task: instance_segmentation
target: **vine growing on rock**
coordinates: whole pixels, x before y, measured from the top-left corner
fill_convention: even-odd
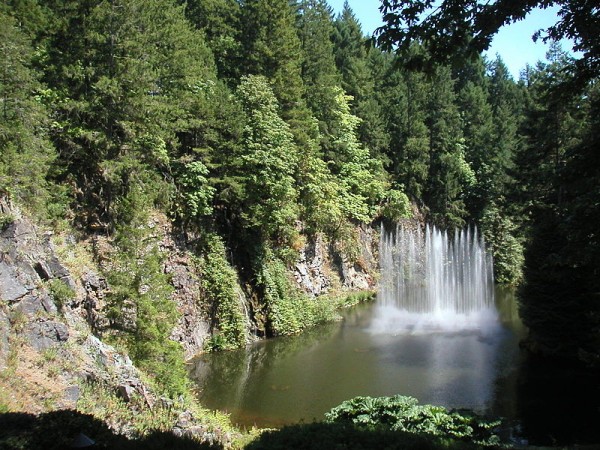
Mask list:
[[[236,272],[227,260],[225,246],[221,238],[215,234],[209,234],[203,238],[202,255],[198,260],[202,277],[201,284],[207,300],[210,305],[210,321],[212,336],[204,346],[209,350],[227,350],[243,346],[246,342],[246,320],[243,308],[243,294],[238,288],[239,282]]]

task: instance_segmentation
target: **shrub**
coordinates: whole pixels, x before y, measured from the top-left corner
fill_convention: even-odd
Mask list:
[[[74,299],[76,295],[75,291],[62,280],[58,279],[53,279],[48,281],[47,285],[51,295],[52,296],[57,307],[61,307],[70,301]]]
[[[378,429],[383,428],[398,431],[439,436],[470,442],[484,446],[495,446],[500,444],[500,440],[493,431],[501,421],[489,421],[469,411],[448,411],[445,407],[429,405],[420,405],[415,398],[398,395],[398,396],[373,398],[369,397],[358,397],[344,402],[325,415],[328,423],[350,423],[369,429]]]
[[[210,233],[205,239],[203,255],[199,261],[202,274],[202,287],[208,299],[212,306],[211,317],[213,335],[206,344],[206,350],[224,350],[242,347],[246,341],[246,327],[241,295],[236,287],[239,283],[236,273],[225,257],[225,247],[219,236]]]
[[[0,231],[4,230],[7,227],[12,223],[14,222],[14,217],[10,214],[4,213],[0,213]]]

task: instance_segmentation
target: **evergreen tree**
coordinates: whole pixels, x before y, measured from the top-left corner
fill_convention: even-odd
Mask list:
[[[188,126],[186,110],[196,94],[214,74],[212,58],[199,33],[193,31],[185,19],[182,8],[174,6],[169,0],[158,0],[149,2],[85,2],[74,5],[68,2],[58,3],[54,11],[57,16],[65,15],[60,25],[50,37],[51,53],[46,78],[59,93],[55,105],[59,126],[55,128],[54,140],[62,150],[61,161],[75,177],[81,193],[79,200],[86,208],[90,222],[109,224],[117,213],[118,199],[126,194],[132,179],[132,166],[155,175],[143,178],[151,183],[147,187],[165,202],[169,189],[164,183],[170,176],[170,155],[178,144],[176,133]]]
[[[290,126],[295,138],[301,147],[305,146],[308,140],[316,138],[310,134],[312,129],[312,118],[304,100],[305,90],[302,78],[302,63],[303,59],[302,46],[297,32],[294,12],[288,0],[249,0],[244,3],[242,14],[243,45],[245,73],[253,75],[262,75],[268,79],[281,108],[281,116]]]
[[[319,121],[319,127],[322,135],[325,139],[331,128],[332,114],[331,110],[341,78],[335,64],[333,43],[331,37],[334,31],[331,9],[324,0],[302,0],[298,6],[298,31],[304,57],[302,64],[302,77],[306,90],[306,101],[313,114]]]
[[[181,347],[169,338],[173,329],[177,322],[177,312],[175,303],[171,299],[172,288],[162,266],[164,258],[159,249],[155,237],[150,236],[147,225],[153,199],[144,192],[143,185],[134,185],[122,202],[122,209],[129,210],[118,223],[114,237],[115,251],[111,259],[107,276],[111,289],[107,299],[109,307],[108,316],[117,339],[125,345],[134,362],[153,377],[160,388],[172,396],[178,396],[186,393],[187,379]]]
[[[53,170],[52,165],[56,157],[56,151],[48,139],[47,133],[50,122],[49,114],[42,102],[43,98],[53,94],[39,83],[36,72],[32,68],[33,51],[30,41],[17,25],[14,18],[0,11],[0,51],[3,55],[0,64],[0,190],[9,192],[15,201],[24,206],[33,214],[42,219],[61,215],[64,204],[62,197],[63,191],[50,180]]]
[[[472,218],[479,219],[489,203],[496,199],[501,190],[497,180],[494,175],[499,170],[496,166],[497,162],[494,153],[495,149],[492,108],[488,101],[487,90],[485,84],[485,69],[483,64],[471,64],[471,70],[463,70],[462,75],[456,82],[462,85],[458,92],[457,99],[463,124],[462,129],[464,141],[465,158],[470,164],[475,174],[476,181],[465,194],[466,206]]]
[[[363,34],[359,23],[349,5],[345,2],[342,11],[335,21],[335,31],[333,40],[335,45],[335,59],[338,69],[342,76],[342,89],[353,98],[351,112],[362,119],[358,129],[360,141],[370,149],[374,156],[378,156],[382,154],[389,138],[386,133],[381,106],[377,101],[375,94],[375,85],[371,68],[371,64],[376,64],[377,58],[371,61],[367,52],[366,39]]]
[[[427,118],[426,110],[428,86],[422,73],[405,70],[401,65],[397,57],[389,67],[388,72],[385,76],[386,84],[382,86],[382,93],[385,100],[384,105],[387,127],[391,137],[387,156],[391,162],[391,170],[398,183],[404,186],[405,191],[413,201],[422,203],[424,191],[428,180],[430,156],[429,151],[429,131],[425,123]]]
[[[597,122],[589,111],[597,112],[597,94],[592,96],[554,89],[563,82],[570,59],[555,46],[551,50],[549,65],[539,64],[537,70],[529,73],[529,101],[524,131],[528,135],[527,148],[520,156],[519,162],[522,174],[529,177],[522,181],[522,200],[530,217],[530,242],[525,255],[525,281],[521,294],[521,316],[529,328],[532,347],[543,353],[581,359],[596,366],[600,352],[597,329],[598,305],[595,297],[597,290],[597,248],[594,232],[590,231],[586,217],[593,219],[597,214],[596,204],[590,201],[590,195],[595,195],[598,183],[597,158],[591,150],[597,143]]]
[[[242,39],[240,35],[241,29],[241,10],[240,3],[235,0],[179,0],[186,5],[185,15],[193,25],[204,32],[207,42],[213,53],[218,70],[219,78],[227,81],[229,85],[233,85],[240,77],[240,66]]]
[[[428,104],[429,116],[426,121],[430,133],[429,140],[430,163],[427,188],[425,194],[426,204],[430,207],[434,221],[448,227],[463,226],[466,213],[464,199],[464,191],[476,182],[473,170],[465,159],[464,140],[461,131],[460,115],[455,102],[454,85],[449,68],[440,67],[432,83]]]

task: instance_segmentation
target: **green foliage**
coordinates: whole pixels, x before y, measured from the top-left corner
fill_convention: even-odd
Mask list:
[[[455,101],[454,83],[449,68],[440,67],[435,76],[429,97],[429,108],[428,127],[430,131],[430,151],[429,182],[424,196],[431,210],[434,221],[450,228],[463,226],[466,214],[463,194],[467,188],[473,185],[475,181],[473,170],[465,159],[464,144],[461,127],[460,114]]]
[[[334,167],[341,189],[339,201],[345,216],[350,219],[365,223],[369,223],[375,216],[379,203],[385,195],[385,185],[383,177],[383,168],[380,161],[371,157],[368,150],[357,140],[356,131],[360,119],[351,113],[349,103],[351,98],[338,89],[335,101],[335,108],[333,112],[335,119],[336,129],[331,138],[332,144],[335,154]]]
[[[366,40],[362,32],[360,24],[349,5],[345,3],[342,11],[335,21],[335,31],[333,35],[335,61],[342,78],[341,86],[344,92],[353,98],[354,102],[351,106],[351,112],[362,119],[357,128],[357,133],[362,144],[368,146],[374,156],[381,154],[389,139],[388,133],[385,128],[381,106],[375,93],[375,81],[371,67],[376,59],[370,60],[367,51]],[[370,49],[371,53],[376,54],[378,49]]]
[[[428,54],[413,56],[410,61],[413,66],[431,68],[441,64],[453,63],[460,65],[478,55],[489,47],[493,38],[501,27],[521,20],[536,8],[545,8],[549,4],[544,0],[534,0],[516,5],[510,4],[499,4],[467,0],[444,0],[435,10],[431,11],[431,0],[417,0],[409,3],[399,0],[383,0],[381,10],[386,24],[378,30],[377,42],[386,49],[405,53],[415,41],[427,46]],[[573,49],[583,53],[582,57],[569,71],[574,74],[575,85],[581,86],[599,76],[598,61],[600,44],[596,38],[595,30],[600,22],[594,4],[580,4],[565,0],[559,0],[553,3],[560,8],[556,23],[546,29],[538,30],[533,37],[534,42],[542,36],[544,42],[551,41],[558,42],[567,37],[574,42]],[[453,29],[453,33],[447,33],[447,27],[451,25]]]
[[[499,425],[501,421],[489,421],[473,413],[462,411],[448,411],[444,407],[429,405],[419,405],[415,398],[398,395],[398,396],[373,398],[369,397],[358,397],[344,402],[325,415],[328,423],[351,423],[367,429],[386,429],[421,434],[441,436],[473,443],[483,446],[495,446],[500,444],[500,440],[494,433],[494,428]]]
[[[594,226],[599,215],[598,202],[594,200],[598,194],[599,168],[597,150],[600,139],[598,135],[598,114],[600,102],[597,87],[591,87],[583,100],[580,95],[567,92],[549,102],[539,103],[540,96],[532,106],[532,140],[528,155],[536,159],[537,165],[531,168],[534,177],[531,184],[540,190],[530,192],[529,210],[531,215],[530,238],[525,254],[524,284],[520,294],[520,312],[525,324],[529,327],[531,348],[543,354],[579,360],[597,369],[600,359],[600,346],[599,325],[600,311],[597,294],[599,290],[598,275],[600,248]],[[562,57],[533,75],[532,80],[535,84],[533,92],[544,97],[552,93],[551,87],[557,83],[567,61]]]
[[[111,290],[107,298],[109,306],[108,315],[113,327],[117,330],[134,362],[154,377],[158,385],[171,395],[180,395],[186,392],[187,376],[183,361],[183,352],[179,345],[169,339],[178,316],[175,304],[170,297],[173,289],[163,269],[163,257],[154,239],[149,236],[148,222],[152,196],[143,191],[141,187],[135,186],[121,202],[119,212],[120,221],[115,236],[116,251],[113,255],[107,277]]]
[[[225,253],[225,247],[221,239],[214,233],[203,237],[204,243],[202,250],[202,256],[198,258],[202,278],[201,282],[203,290],[208,301],[211,305],[211,328],[212,336],[207,344],[208,350],[227,350],[243,346],[246,342],[246,325],[243,307],[244,297],[237,287],[239,282],[236,272],[227,261]]]
[[[297,26],[304,56],[302,63],[302,78],[306,87],[306,101],[313,114],[319,120],[319,127],[324,141],[331,128],[331,110],[341,79],[336,66],[334,56],[334,47],[331,37],[334,31],[331,9],[324,0],[303,0],[298,4],[299,12],[297,22]]]
[[[29,213],[41,220],[53,220],[63,216],[66,203],[64,196],[65,189],[50,180],[55,171],[53,165],[57,153],[48,140],[49,119],[47,110],[37,95],[43,88],[38,79],[39,76],[32,67],[34,53],[30,39],[22,31],[14,18],[0,10],[0,52],[3,56],[0,62],[0,69],[3,75],[0,80],[0,189],[9,192],[14,202],[26,208]]]
[[[205,33],[207,41],[214,55],[220,77],[230,82],[239,77],[242,42],[240,34],[241,28],[240,24],[241,16],[240,4],[235,0],[189,0],[184,2],[186,6],[186,16],[190,22]]]
[[[307,328],[313,327],[318,324],[335,320],[337,316],[335,311],[336,303],[326,298],[309,298],[294,285],[286,268],[282,261],[274,256],[270,250],[266,250],[261,259],[256,263],[257,285],[264,299],[267,310],[267,324],[270,335],[276,336],[296,334]]]
[[[51,279],[47,284],[51,295],[55,303],[59,308],[67,304],[70,300],[74,299],[76,295],[75,291],[62,280],[58,279]]]
[[[524,253],[523,244],[516,238],[518,231],[516,226],[509,217],[501,214],[500,209],[493,205],[486,209],[481,220],[484,238],[489,250],[492,254],[494,262],[494,276],[496,282],[515,286],[521,283],[523,275]]]
[[[237,93],[249,120],[244,132],[242,162],[242,169],[246,175],[244,191],[246,196],[243,217],[247,227],[255,228],[266,239],[289,244],[297,233],[295,223],[298,216],[297,195],[294,178],[298,165],[299,155],[288,125],[279,117],[277,101],[266,79],[260,76],[249,76],[243,78]]]
[[[250,0],[243,2],[241,26],[244,34],[242,41],[244,60],[242,64],[246,75],[262,75],[269,81],[274,95],[281,108],[281,116],[288,124],[292,133],[297,141],[301,143],[307,140],[312,121],[304,100],[305,87],[303,82],[301,69],[303,53],[297,31],[292,6],[288,0]]]
[[[410,217],[411,213],[409,200],[405,193],[396,189],[391,189],[387,191],[386,198],[383,205],[381,213],[382,216],[392,221],[396,222],[402,219]]]
[[[13,215],[4,213],[0,213],[0,231],[4,230],[7,227],[14,222],[15,219]]]
[[[215,188],[209,185],[206,176],[209,172],[205,165],[200,161],[193,161],[184,165],[183,173],[177,178],[181,186],[184,208],[183,215],[191,218],[210,215],[212,212],[212,202],[215,192]]]

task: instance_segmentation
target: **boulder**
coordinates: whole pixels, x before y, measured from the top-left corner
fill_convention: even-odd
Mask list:
[[[22,298],[29,293],[29,289],[23,284],[15,270],[13,265],[9,265],[4,261],[0,261],[0,299],[7,302],[14,302]]]
[[[50,348],[68,340],[69,334],[67,326],[61,322],[50,320],[41,319],[28,323],[25,328],[24,333],[30,345],[36,350],[41,351]]]

